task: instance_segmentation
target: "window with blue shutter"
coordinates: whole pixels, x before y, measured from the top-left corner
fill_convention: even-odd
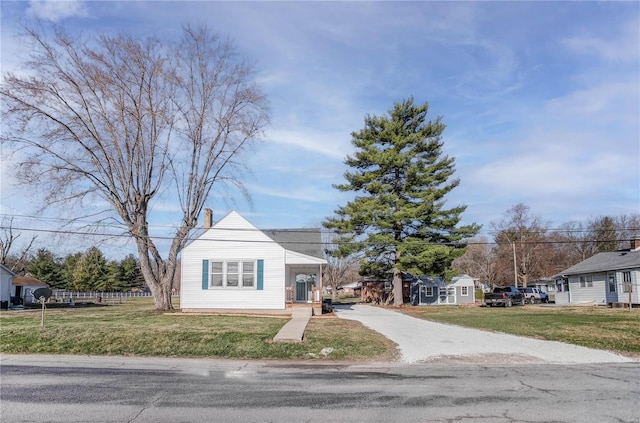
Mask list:
[[[202,262],[202,277],[201,281],[203,290],[223,288],[238,289],[250,289],[263,290],[264,283],[264,260],[260,259],[255,261],[243,260],[233,260],[229,261],[225,260],[212,260],[204,259]]]
[[[208,279],[208,275],[209,261],[205,259],[205,260],[202,261],[202,288],[203,290],[207,290],[209,286]]]
[[[257,262],[257,290],[263,290],[264,270],[264,260],[262,259],[258,259]]]

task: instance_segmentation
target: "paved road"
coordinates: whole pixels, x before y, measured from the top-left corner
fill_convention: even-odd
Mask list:
[[[365,305],[342,306],[338,305],[335,309],[339,318],[358,320],[368,327],[386,336],[397,344],[401,353],[401,362],[408,363],[442,361],[456,361],[499,364],[503,363],[546,363],[567,364],[620,363],[637,361],[630,358],[605,351],[592,349],[558,342],[540,340],[431,322],[386,309]]]
[[[640,365],[636,363],[565,365],[528,364],[489,365],[426,363],[409,365],[394,363],[366,363],[362,364],[264,361],[242,361],[152,358],[53,356],[3,356],[0,360],[1,395],[0,421],[16,423],[39,422],[81,423],[92,422],[112,423],[215,422],[382,422],[543,423],[625,423],[640,422]]]

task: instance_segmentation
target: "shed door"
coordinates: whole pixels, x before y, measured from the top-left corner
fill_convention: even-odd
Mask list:
[[[438,300],[439,304],[456,304],[456,292],[455,287],[440,287],[439,290],[439,295]]]

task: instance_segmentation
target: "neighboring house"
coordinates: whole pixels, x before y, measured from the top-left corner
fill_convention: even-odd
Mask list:
[[[7,309],[9,305],[13,290],[12,289],[12,280],[15,275],[15,273],[5,266],[0,263],[0,308]]]
[[[362,284],[363,283],[358,281],[356,282],[352,282],[344,284],[343,284],[338,288],[339,294],[347,296],[357,296],[361,295]]]
[[[629,303],[629,295],[631,294],[631,304],[640,304],[640,240],[632,240],[631,249],[613,252],[605,252],[597,254],[565,270],[556,276],[556,285],[555,300],[556,304],[590,303],[598,304]]]
[[[323,260],[320,229],[260,230],[233,210],[213,225],[209,208],[205,212],[205,223],[203,232],[183,249],[181,257],[181,276],[180,306],[183,311],[218,311],[285,310],[288,304],[298,303],[307,304],[312,303],[321,304],[322,280],[322,268],[327,262]]]
[[[26,304],[38,302],[38,301],[33,295],[33,291],[40,288],[47,288],[49,285],[35,278],[28,276],[15,276],[12,280],[12,291],[11,296],[20,300],[15,302],[18,304]]]
[[[413,304],[418,305],[452,305],[475,304],[475,282],[473,278],[465,274],[454,277],[448,285],[440,278],[420,277],[414,285],[413,294]],[[416,290],[420,295],[416,295]]]

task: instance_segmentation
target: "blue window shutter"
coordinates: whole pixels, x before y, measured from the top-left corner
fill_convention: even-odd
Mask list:
[[[259,259],[258,261],[257,259],[257,290],[263,290],[264,272],[264,261],[263,259]]]
[[[208,275],[209,261],[207,260],[203,260],[202,263],[202,288],[203,290],[207,290],[209,285],[208,280]]]

